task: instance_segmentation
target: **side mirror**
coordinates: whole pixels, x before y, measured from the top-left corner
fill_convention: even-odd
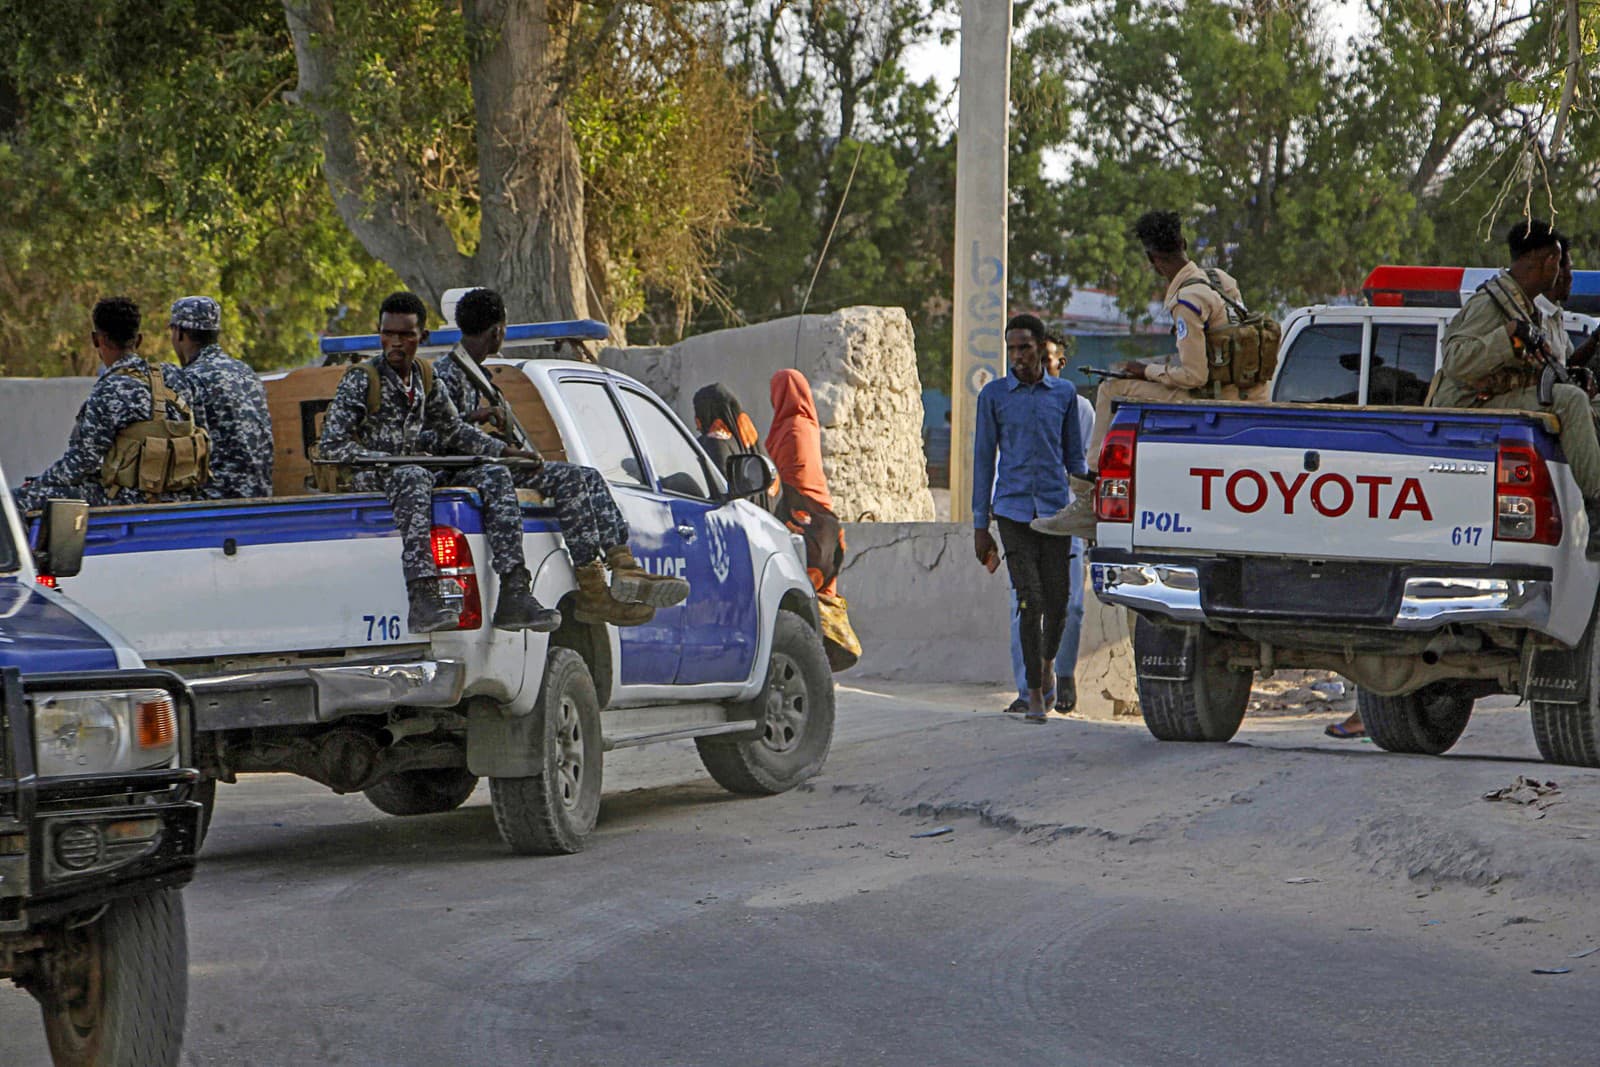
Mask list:
[[[40,574],[60,578],[73,577],[80,572],[85,549],[89,504],[80,500],[51,499],[47,502],[41,516],[35,555],[36,566]]]
[[[733,499],[754,497],[764,494],[777,477],[777,470],[769,458],[758,454],[741,453],[728,457],[725,463],[725,473],[729,486],[729,497]]]

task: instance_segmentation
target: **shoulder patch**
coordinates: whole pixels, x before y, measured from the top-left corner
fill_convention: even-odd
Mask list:
[[[1186,339],[1188,332],[1187,323],[1181,318],[1175,317],[1175,336],[1180,341]]]

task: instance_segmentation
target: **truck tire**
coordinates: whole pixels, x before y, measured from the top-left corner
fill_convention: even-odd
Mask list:
[[[1449,683],[1435,683],[1401,696],[1380,696],[1361,687],[1357,687],[1358,705],[1366,733],[1378,747],[1390,752],[1414,754],[1440,755],[1454,745],[1466,727],[1475,699],[1455,692]]]
[[[1195,638],[1197,661],[1191,679],[1177,680],[1152,677],[1140,669],[1137,674],[1137,686],[1142,716],[1150,733],[1159,740],[1190,742],[1226,742],[1236,734],[1245,713],[1253,679],[1253,671],[1232,669],[1227,665],[1224,649],[1204,627],[1162,628],[1140,617],[1136,621],[1133,640],[1136,664],[1181,656],[1187,637]]]
[[[1531,702],[1531,713],[1534,736],[1542,758],[1548,762],[1581,767],[1600,767],[1600,715],[1591,696],[1584,704]]]
[[[778,612],[765,685],[759,700],[763,712],[764,730],[759,736],[744,738],[709,737],[695,739],[701,761],[714,780],[731,792],[747,795],[777,795],[818,774],[832,745],[835,705],[832,674],[820,636],[803,618],[789,611]]]
[[[178,891],[161,891],[113,901],[99,920],[84,927],[55,931],[58,942],[47,949],[59,964],[50,966],[52,976],[39,996],[47,1039],[56,1067],[169,1067],[178,1063],[185,1024],[188,956],[182,899]]]
[[[440,768],[405,771],[392,774],[362,792],[376,808],[389,815],[404,816],[442,813],[457,809],[472,795],[479,779],[464,768]]]
[[[531,714],[541,719],[542,773],[530,777],[490,779],[492,808],[501,836],[515,853],[544,855],[569,854],[581,851],[597,820],[602,790],[603,746],[595,686],[583,659],[570,648],[551,648],[537,702]]]

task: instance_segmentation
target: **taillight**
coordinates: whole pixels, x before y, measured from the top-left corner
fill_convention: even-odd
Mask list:
[[[58,588],[58,582],[55,576],[48,574],[38,574],[36,577],[36,583],[49,588]]]
[[[470,545],[465,534],[453,527],[433,526],[431,534],[433,556],[441,578],[456,584],[460,588],[461,604],[457,630],[472,630],[482,626],[483,616],[480,592]]]
[[[1095,490],[1096,515],[1100,522],[1132,522],[1133,507],[1134,471],[1137,431],[1135,426],[1114,426],[1105,437],[1099,457],[1098,478]]]
[[[1496,510],[1495,539],[1554,545],[1561,541],[1562,518],[1547,464],[1530,443],[1516,440],[1500,440],[1498,448],[1496,475]]]

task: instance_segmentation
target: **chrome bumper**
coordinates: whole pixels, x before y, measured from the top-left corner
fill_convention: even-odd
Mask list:
[[[1391,624],[1401,630],[1432,630],[1454,623],[1486,623],[1544,630],[1551,618],[1553,583],[1547,580],[1491,577],[1410,576],[1406,577],[1399,608]],[[1091,563],[1091,578],[1095,594],[1103,601],[1161,615],[1183,622],[1204,622],[1208,618],[1201,602],[1199,568],[1188,565],[1135,563]]]
[[[414,661],[286,668],[275,667],[188,679],[196,701],[196,728],[201,731],[326,722],[351,714],[386,711],[397,706],[450,707],[460,702],[466,675],[464,663],[454,660],[420,660]]]

